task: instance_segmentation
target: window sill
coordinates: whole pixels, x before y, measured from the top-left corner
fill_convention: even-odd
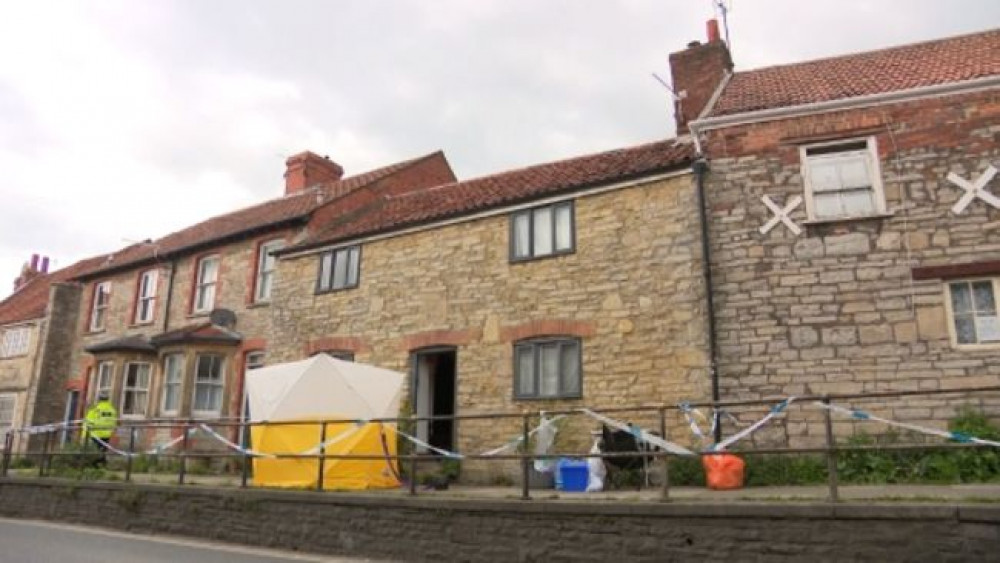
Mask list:
[[[154,325],[155,320],[149,320],[151,321],[138,322],[132,323],[128,325],[128,328],[132,329],[136,328],[149,327]]]
[[[267,301],[259,301],[251,302],[246,305],[247,309],[264,308],[271,306],[271,301]]]
[[[516,401],[543,401],[566,400],[579,400],[583,399],[582,394],[577,394],[575,395],[566,395],[544,396],[515,396],[512,398]]]
[[[197,318],[207,318],[211,315],[211,311],[200,311],[196,312],[190,312],[185,316],[190,319]]]
[[[565,251],[556,252],[540,256],[522,257],[510,257],[508,262],[512,265],[516,264],[529,263],[567,256],[574,255],[575,253],[575,247],[574,249]]]
[[[890,218],[894,216],[894,213],[888,212],[869,215],[849,217],[843,217],[816,219],[810,219],[802,221],[802,224],[809,226],[814,226],[841,223],[848,223],[865,221],[870,220],[878,220]]]
[[[358,284],[353,286],[333,289],[318,289],[315,291],[315,295],[321,295],[337,293],[351,290],[359,288]]]
[[[86,335],[98,335],[106,332],[108,330],[105,328],[102,328],[98,329],[88,329],[85,334]]]

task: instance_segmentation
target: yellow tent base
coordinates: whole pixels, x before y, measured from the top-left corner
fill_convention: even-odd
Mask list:
[[[390,425],[385,425],[386,439],[383,447],[381,423],[370,423],[359,425],[348,423],[327,423],[325,437],[329,443],[325,450],[327,456],[350,455],[387,456],[382,459],[348,459],[326,458],[323,469],[323,488],[329,490],[357,490],[394,488],[399,487],[397,463],[389,457],[396,454],[395,433]],[[304,423],[251,427],[251,446],[254,451],[263,454],[319,454],[318,445],[321,441],[321,423]],[[319,459],[291,458],[281,459],[258,457],[253,459],[253,485],[258,486],[294,488],[316,488],[319,474]]]

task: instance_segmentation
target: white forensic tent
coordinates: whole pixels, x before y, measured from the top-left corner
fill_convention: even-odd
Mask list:
[[[383,459],[361,460],[325,459],[323,480],[324,488],[339,489],[389,488],[399,486],[397,464],[388,457],[396,454],[395,424],[365,422],[373,418],[397,418],[405,376],[400,373],[368,365],[335,359],[323,353],[304,360],[264,367],[248,371],[246,381],[250,415],[255,422],[304,421],[300,424],[256,425],[251,426],[251,449],[262,454],[289,454],[318,453],[323,431],[320,420],[359,420],[359,423],[325,423],[326,455],[349,454],[383,456]],[[302,459],[255,457],[253,461],[253,482],[257,485],[293,487],[316,486],[319,468],[317,459]]]

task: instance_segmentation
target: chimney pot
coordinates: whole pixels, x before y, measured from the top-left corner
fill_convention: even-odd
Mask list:
[[[47,256],[42,257],[40,271],[41,269],[41,273],[46,274],[48,273],[50,258]]]
[[[675,100],[675,117],[678,135],[688,132],[688,122],[697,118],[702,112],[720,83],[733,66],[730,54],[726,44],[717,37],[717,23],[713,37],[711,20],[708,24],[709,34],[709,42],[703,45],[696,41],[689,43],[687,49],[670,54],[669,59],[671,71],[672,84],[675,92],[687,92],[687,97]]]
[[[39,259],[39,254],[35,253],[31,255],[30,265],[30,269],[33,271],[38,271]]]
[[[708,43],[713,43],[717,42],[721,40],[720,35],[718,20],[713,18],[714,19],[710,19],[706,22],[707,38]]]
[[[687,43],[687,48],[693,48],[697,47],[701,45],[700,41],[696,40],[692,40]]]

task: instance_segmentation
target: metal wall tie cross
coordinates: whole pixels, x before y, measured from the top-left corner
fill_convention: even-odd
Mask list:
[[[759,228],[760,234],[766,234],[780,222],[796,235],[801,234],[801,229],[795,222],[790,219],[789,214],[802,203],[802,197],[797,195],[788,200],[784,208],[781,208],[770,199],[768,195],[765,195],[760,198],[766,206],[774,213],[774,216]]]
[[[991,181],[998,171],[994,166],[990,165],[979,178],[972,183],[952,172],[948,173],[947,180],[952,183],[965,190],[965,192],[955,204],[952,208],[952,212],[960,215],[971,202],[978,197],[995,208],[1000,209],[1000,200],[995,196],[986,190],[985,186]]]

